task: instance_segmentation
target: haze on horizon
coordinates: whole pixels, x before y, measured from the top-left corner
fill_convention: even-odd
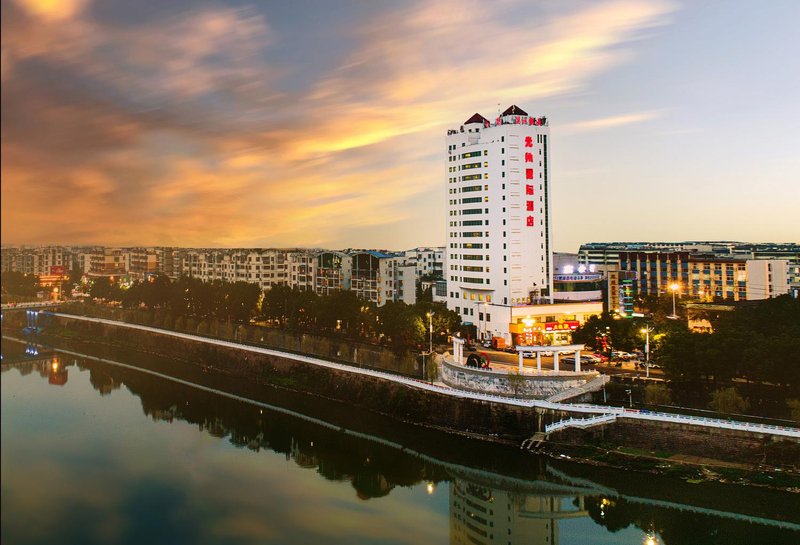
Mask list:
[[[444,244],[446,217],[444,136],[477,111],[489,117],[512,103],[550,120],[552,148],[552,218],[555,250],[574,251],[581,242],[611,240],[728,240],[790,242],[800,240],[798,124],[800,120],[800,57],[795,36],[800,4],[791,0],[682,3],[659,0],[553,1],[318,2],[260,3],[245,0],[186,2],[3,0],[2,5],[2,243],[274,247],[374,247],[395,249]]]

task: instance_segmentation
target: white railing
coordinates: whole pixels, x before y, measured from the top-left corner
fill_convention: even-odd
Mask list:
[[[57,306],[63,303],[63,301],[36,301],[34,302],[10,303],[2,304],[2,310],[7,310],[22,309],[31,308],[52,307]]]
[[[667,422],[720,428],[732,430],[765,433],[794,437],[800,436],[800,430],[792,427],[727,420],[670,413],[666,413],[641,410],[625,409],[621,417],[634,419]]]
[[[584,428],[615,421],[618,415],[614,414],[605,414],[587,418],[572,418],[556,422],[545,426],[545,433],[549,433],[572,427]]]
[[[791,427],[731,421],[701,417],[635,410],[616,407],[586,404],[570,404],[539,400],[525,400],[454,389],[443,385],[430,383],[385,372],[362,368],[282,351],[243,344],[141,325],[99,318],[52,312],[51,316],[110,325],[151,332],[157,334],[251,352],[284,358],[355,374],[375,377],[423,390],[459,398],[486,401],[521,407],[546,409],[573,413],[594,414],[604,416],[613,415],[617,417],[705,426],[796,438],[800,439],[800,429]]]
[[[601,388],[611,378],[606,375],[599,375],[584,385],[557,393],[547,398],[547,401],[553,402],[557,402],[576,397],[580,395],[595,391]]]

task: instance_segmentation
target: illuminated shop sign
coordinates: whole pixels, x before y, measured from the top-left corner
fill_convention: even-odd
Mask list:
[[[569,331],[577,329],[580,325],[578,321],[567,321],[563,322],[549,322],[545,323],[545,331],[548,332],[565,331]]]
[[[596,281],[602,278],[601,274],[558,274],[554,275],[554,281],[565,282]]]

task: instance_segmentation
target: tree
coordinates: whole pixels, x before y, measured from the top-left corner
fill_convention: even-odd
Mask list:
[[[7,271],[0,274],[0,282],[2,285],[2,293],[5,294],[21,296],[35,296],[39,288],[39,280],[37,276],[33,275],[28,275],[15,271]]]
[[[507,375],[507,380],[510,388],[512,388],[514,397],[518,396],[519,389],[524,385],[525,381],[524,375],[520,374],[518,370],[511,370]]]
[[[644,390],[644,403],[650,405],[669,405],[673,403],[671,392],[667,386],[663,384],[648,384]]]
[[[745,411],[749,408],[749,402],[738,393],[733,386],[728,388],[720,389],[713,392],[709,407],[713,410],[724,413],[741,413]]]
[[[800,399],[790,399],[786,402],[790,410],[790,415],[793,421],[800,423]]]
[[[644,341],[641,332],[644,323],[640,320],[615,318],[607,312],[599,316],[592,316],[572,333],[573,342],[586,345],[591,348],[600,349],[599,339],[606,333],[613,348],[628,351],[643,347]]]
[[[405,349],[421,345],[425,339],[425,326],[421,317],[414,311],[413,307],[401,302],[390,301],[378,309],[379,325],[379,331],[388,338],[396,349]]]
[[[70,286],[75,286],[80,283],[83,277],[84,271],[79,267],[75,267],[70,270],[68,280]]]
[[[111,301],[122,301],[123,297],[122,291],[116,283],[112,282],[109,278],[103,277],[99,277],[94,280],[89,293],[92,298],[104,299]]]

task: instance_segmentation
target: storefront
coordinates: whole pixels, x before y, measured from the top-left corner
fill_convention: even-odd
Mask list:
[[[581,303],[568,303],[548,305],[536,305],[513,307],[509,332],[514,346],[554,345],[572,344],[572,332],[585,322],[590,316],[602,314],[602,302],[583,302]]]

